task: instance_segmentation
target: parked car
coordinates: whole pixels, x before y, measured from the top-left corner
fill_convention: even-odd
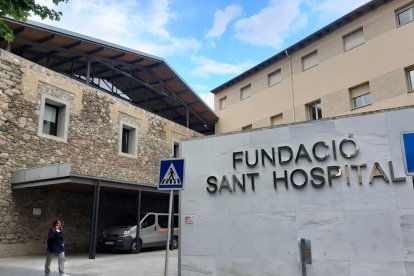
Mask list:
[[[123,250],[128,250],[131,252],[139,251],[144,248],[166,245],[168,236],[168,213],[150,213],[142,214],[140,222],[141,228],[139,237],[139,241],[136,240],[137,219],[136,215],[129,214],[121,218],[121,220],[112,226],[104,230],[98,241],[98,246],[100,249]],[[178,214],[174,214],[173,224],[174,226],[174,231],[171,240],[171,244],[170,248],[174,249],[178,248]]]

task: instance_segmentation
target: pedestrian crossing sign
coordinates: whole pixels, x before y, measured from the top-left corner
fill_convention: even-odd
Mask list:
[[[184,187],[184,159],[165,159],[160,161],[159,187],[157,188],[160,190],[182,190]]]

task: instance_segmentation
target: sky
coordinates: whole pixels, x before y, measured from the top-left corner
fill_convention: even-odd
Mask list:
[[[295,43],[369,1],[365,0],[164,0],[71,0],[56,7],[51,0],[35,0],[40,4],[45,5],[63,13],[60,21],[42,20],[34,15],[29,19],[89,36],[160,57],[165,60],[208,105],[213,108],[214,96],[210,91],[222,84]]]

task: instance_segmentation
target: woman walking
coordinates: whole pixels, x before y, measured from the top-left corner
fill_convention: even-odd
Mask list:
[[[60,276],[70,276],[64,273],[65,252],[64,254],[63,228],[63,221],[59,219],[52,223],[52,228],[49,230],[47,242],[47,255],[45,265],[45,276],[50,276],[50,264],[54,256],[58,254],[58,268]]]

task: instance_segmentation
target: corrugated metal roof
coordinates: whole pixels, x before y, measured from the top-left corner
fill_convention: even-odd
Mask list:
[[[89,77],[88,84],[111,94],[158,115],[180,124],[196,131],[205,134],[213,134],[218,117],[206,104],[164,59],[132,49],[55,27],[31,21],[22,23],[4,17],[5,22],[13,31],[16,37],[11,46],[11,52],[43,66],[84,82],[89,69]],[[4,41],[0,41],[0,47],[7,50],[8,44]]]

